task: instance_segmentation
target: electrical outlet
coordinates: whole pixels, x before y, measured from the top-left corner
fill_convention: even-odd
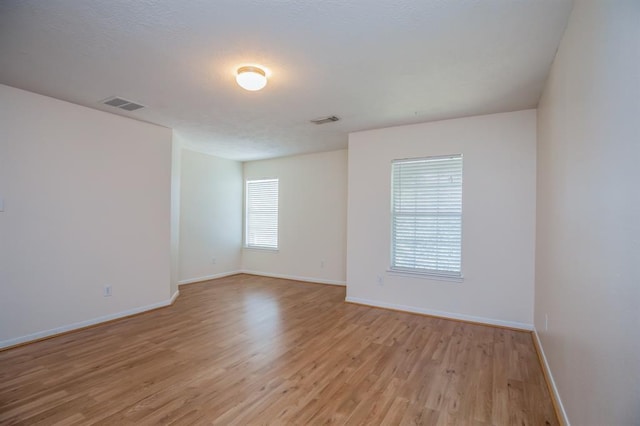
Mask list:
[[[215,265],[216,263],[216,259],[214,256],[211,261],[212,262],[210,263]]]
[[[545,331],[548,331],[548,315],[549,314],[545,313]]]
[[[378,286],[383,286],[384,282],[383,277],[382,275],[377,275],[377,282]]]
[[[320,263],[320,267],[323,268],[325,267],[325,260],[321,260]]]
[[[112,289],[111,285],[105,285],[103,289],[103,296],[106,297],[112,296]]]

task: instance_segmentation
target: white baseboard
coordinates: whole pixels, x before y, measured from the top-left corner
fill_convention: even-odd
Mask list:
[[[211,275],[194,278],[179,281],[178,284],[179,286],[189,284],[206,281],[225,277],[242,273],[244,272],[240,270],[225,272]]]
[[[546,376],[552,389],[553,394],[555,394],[551,397],[555,399],[559,413],[558,414],[562,416],[562,420],[566,426],[570,426],[567,414],[563,405],[550,368],[540,339],[536,329],[534,327],[533,332],[533,337],[535,341],[542,363],[542,368],[545,370]]]
[[[389,303],[353,297],[347,297],[345,301],[352,303],[401,311],[422,314],[450,319],[459,320],[490,325],[500,326],[505,327],[529,331],[533,330],[533,325],[531,324],[494,319],[488,318],[448,312],[428,309],[411,306]]]
[[[261,276],[299,281],[314,283],[325,284],[340,286],[347,286],[345,281],[332,280],[319,278],[307,277],[294,276],[281,274],[276,274],[264,272],[249,270],[243,270],[239,272],[244,274]]]
[[[179,295],[179,291],[176,291],[170,299],[149,305],[139,307],[99,317],[84,321],[74,323],[51,329],[30,334],[18,337],[0,341],[0,349],[6,348],[17,345],[42,339],[71,331],[80,329],[99,324],[105,322],[126,317],[147,311],[171,305]]]

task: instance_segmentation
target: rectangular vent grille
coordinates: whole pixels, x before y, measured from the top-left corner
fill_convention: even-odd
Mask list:
[[[134,111],[145,107],[140,104],[118,97],[111,97],[101,102],[106,105],[118,108],[128,111]]]
[[[339,118],[335,116],[328,116],[330,117],[325,117],[312,120],[310,121],[313,123],[318,125],[333,122],[335,122],[339,120]]]

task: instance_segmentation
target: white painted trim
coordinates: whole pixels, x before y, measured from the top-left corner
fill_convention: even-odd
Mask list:
[[[176,291],[170,299],[149,305],[139,307],[128,310],[99,317],[84,321],[74,323],[51,329],[30,334],[18,337],[0,341],[0,349],[45,338],[94,325],[113,320],[126,317],[147,311],[171,305],[180,292]]]
[[[345,300],[347,302],[376,307],[384,308],[406,312],[422,314],[450,319],[460,320],[484,324],[500,326],[529,331],[533,330],[533,325],[531,324],[509,321],[488,318],[448,312],[403,305],[389,303],[347,296]]]
[[[179,290],[176,290],[176,291],[172,296],[170,299],[170,303],[168,304],[172,305],[175,301],[179,295],[180,294]]]
[[[385,272],[390,275],[404,277],[415,278],[424,280],[453,282],[460,283],[464,282],[464,276],[455,276],[439,275],[435,273],[412,272],[395,269],[389,269]]]
[[[240,270],[225,272],[212,275],[205,276],[194,278],[179,281],[178,284],[179,286],[189,284],[206,281],[212,280],[229,276],[239,274],[244,272]]]
[[[342,281],[332,280],[319,278],[305,277],[295,276],[280,274],[276,274],[263,272],[250,270],[243,270],[239,272],[244,274],[262,276],[274,278],[278,278],[299,281],[314,283],[327,284],[339,286],[346,286],[346,282]]]
[[[563,420],[565,425],[570,426],[570,423],[566,412],[564,407],[552,373],[545,354],[542,344],[536,329],[533,329],[533,334],[540,352],[541,358],[543,362],[542,368],[544,368],[551,383],[550,383],[554,394],[553,396],[558,404],[560,409]]]
[[[266,251],[269,252],[277,253],[279,252],[279,248],[266,247],[256,246],[246,246],[246,245],[241,248],[244,250]]]

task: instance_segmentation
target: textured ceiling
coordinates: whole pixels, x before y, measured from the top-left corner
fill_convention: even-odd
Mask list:
[[[571,9],[571,0],[189,0],[4,0],[0,2],[0,83],[173,128],[193,148],[227,158],[246,160],[346,148],[348,132],[381,127],[535,107]],[[263,64],[272,73],[268,86],[261,92],[246,92],[235,85],[234,70],[244,64]],[[129,112],[103,106],[98,102],[114,94],[145,105],[145,109]],[[338,115],[342,121],[318,126],[308,120],[329,115]]]

